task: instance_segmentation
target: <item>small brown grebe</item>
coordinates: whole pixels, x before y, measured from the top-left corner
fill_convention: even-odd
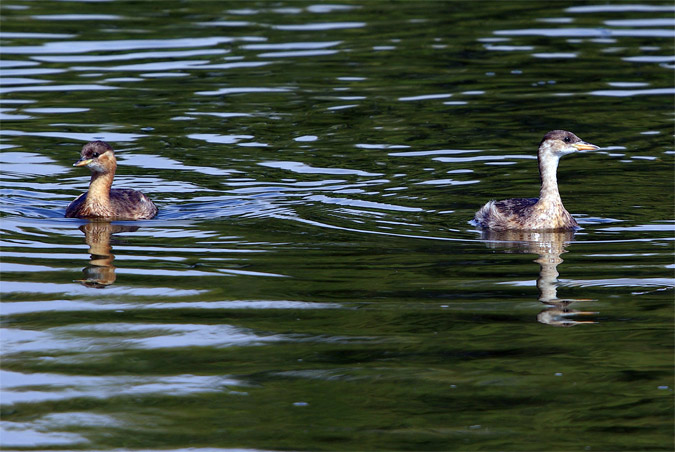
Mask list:
[[[154,217],[157,213],[157,208],[150,199],[140,192],[132,189],[111,189],[117,165],[112,147],[103,141],[93,141],[84,145],[81,152],[81,158],[73,166],[86,166],[92,173],[89,190],[78,197],[67,207],[65,216],[69,218],[89,218],[127,220],[149,219]]]
[[[554,130],[545,135],[539,146],[538,155],[538,160],[541,183],[540,198],[522,198],[497,201],[490,201],[476,213],[474,220],[477,225],[482,228],[499,231],[508,230],[547,230],[552,231],[573,230],[578,228],[578,224],[563,206],[558,189],[556,173],[560,157],[581,150],[595,150],[599,147],[583,141],[574,134],[563,130]]]

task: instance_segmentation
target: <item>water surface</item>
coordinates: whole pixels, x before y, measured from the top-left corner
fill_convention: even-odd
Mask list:
[[[2,5],[0,212],[2,237],[2,446],[28,450],[185,449],[334,450],[672,450],[673,426],[673,80],[674,7],[666,2],[603,4],[508,2],[74,2],[6,0]],[[488,199],[538,195],[536,146],[547,130],[568,129],[602,149],[563,158],[558,176],[564,204],[584,228],[574,234],[481,234],[468,221]],[[119,166],[114,186],[141,189],[157,203],[161,214],[151,221],[106,223],[63,218],[65,207],[89,185],[87,170],[72,167],[83,143],[103,138],[116,148]]]

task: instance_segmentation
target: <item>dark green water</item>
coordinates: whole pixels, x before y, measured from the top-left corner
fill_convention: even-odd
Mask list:
[[[499,2],[89,2],[4,0],[1,5],[1,254],[2,448],[18,450],[553,450],[673,450],[673,231],[674,8],[671,3]],[[602,148],[562,159],[558,175],[563,201],[584,228],[574,234],[481,235],[468,221],[488,199],[538,195],[536,147],[544,133],[560,127]],[[136,222],[93,223],[63,218],[65,206],[88,186],[87,170],[72,167],[84,142],[102,138],[116,147],[119,165],[115,186],[142,189],[161,208],[157,219]]]

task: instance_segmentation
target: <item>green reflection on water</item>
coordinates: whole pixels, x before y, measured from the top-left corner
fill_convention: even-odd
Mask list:
[[[98,84],[117,88],[105,91],[7,92],[5,100],[30,100],[23,108],[81,108],[87,111],[2,121],[10,143],[69,168],[80,149],[74,138],[50,133],[123,133],[132,138],[116,142],[122,164],[116,182],[142,186],[164,210],[158,221],[141,224],[137,231],[114,233],[108,249],[96,250],[76,224],[55,219],[86,182],[85,173],[21,175],[7,181],[5,264],[44,265],[51,270],[4,273],[2,285],[25,284],[2,295],[7,309],[38,303],[4,318],[3,370],[25,374],[26,386],[3,380],[7,394],[25,401],[3,406],[2,419],[13,429],[76,433],[87,441],[64,444],[27,442],[27,449],[142,449],[232,447],[301,450],[672,450],[672,284],[648,282],[673,277],[668,222],[672,220],[672,95],[605,97],[591,94],[616,82],[647,83],[644,89],[671,87],[673,73],[665,66],[625,61],[626,57],[672,53],[672,41],[651,36],[601,40],[524,35],[503,43],[533,50],[491,51],[481,39],[503,37],[495,31],[561,27],[538,19],[572,17],[571,27],[603,28],[607,19],[653,17],[654,13],[602,12],[576,15],[564,9],[576,3],[488,2],[345,2],[356,8],[310,14],[310,3],[212,2],[112,3],[12,2],[29,10],[4,9],[3,32],[65,33],[75,41],[232,37],[237,39],[203,48],[227,53],[159,58],[164,62],[204,60],[210,66],[240,61],[266,64],[254,67],[201,69],[194,63],[166,78],[129,68],[128,64],[157,62],[156,54],[130,60],[83,62],[51,60],[46,48],[5,57],[64,71],[42,76],[53,84]],[[466,221],[489,198],[537,195],[538,179],[534,150],[543,132],[562,126],[611,151],[564,158],[560,167],[561,191],[568,210],[591,221],[564,250],[557,296],[574,300],[594,323],[562,329],[536,322],[544,306],[535,283],[541,272],[532,249],[500,249],[481,242]],[[281,44],[291,42],[329,43],[336,52],[308,57],[276,57],[250,44]],[[89,254],[114,255],[115,280],[91,290],[73,281],[93,276],[80,270],[99,265]],[[122,15],[111,21],[43,20],[31,16],[82,13]],[[286,27],[326,21],[367,24],[319,31]],[[180,49],[107,49],[82,54],[100,56]],[[472,153],[399,156],[397,151],[479,151]],[[577,53],[576,58],[536,58],[532,52]],[[477,156],[508,166],[437,158]],[[270,91],[202,94],[230,88],[264,88]],[[10,45],[41,46],[40,38],[15,38]],[[203,24],[222,20],[244,22],[237,27]],[[308,173],[278,162],[303,163]],[[42,373],[50,377],[35,384],[28,378]],[[467,184],[430,183],[447,179]]]

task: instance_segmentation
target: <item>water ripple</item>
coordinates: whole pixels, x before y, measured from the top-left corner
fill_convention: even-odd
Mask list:
[[[211,91],[201,91],[194,93],[200,95],[223,95],[238,94],[261,93],[271,93],[288,92],[291,90],[288,88],[281,88],[259,87],[237,87],[233,88],[222,88],[217,90]]]
[[[123,51],[143,49],[187,48],[196,47],[210,47],[225,43],[230,43],[237,40],[248,41],[259,41],[265,39],[246,37],[242,38],[220,37],[210,37],[202,38],[194,37],[192,38],[160,39],[130,40],[88,41],[79,40],[75,41],[65,41],[51,42],[38,46],[3,46],[2,53],[9,54],[36,55],[41,58],[40,54],[71,54],[118,51]]]
[[[274,29],[286,31],[322,31],[342,29],[361,28],[366,26],[366,22],[328,22],[324,23],[312,23],[288,25],[271,25],[270,27]]]
[[[382,176],[382,173],[372,173],[360,170],[347,169],[343,168],[325,168],[313,167],[302,162],[284,161],[269,161],[258,163],[258,165],[273,168],[282,169],[301,174],[319,174],[342,175],[355,175],[367,177],[375,177]]]
[[[85,55],[34,56],[32,59],[45,62],[62,63],[104,62],[140,59],[175,58],[212,55],[220,55],[229,53],[229,50],[221,49],[209,49],[207,50],[173,51],[133,52],[121,54]]]
[[[675,88],[654,88],[656,89],[634,90],[597,90],[589,92],[588,94],[598,96],[625,97],[630,97],[646,95],[675,95]]]
[[[80,20],[87,21],[97,21],[118,20],[122,20],[126,18],[123,16],[107,14],[51,14],[47,15],[33,15],[29,17],[39,20],[54,21],[76,21]]]
[[[20,92],[70,92],[93,91],[105,91],[118,89],[118,88],[109,86],[94,84],[72,84],[68,85],[59,85],[37,86],[9,87],[11,88],[0,88],[0,94],[4,94]]]
[[[220,392],[227,386],[242,386],[244,382],[224,376],[206,376],[184,375],[150,377],[112,376],[77,376],[42,373],[24,373],[8,371],[2,371],[0,377],[3,383],[3,403],[8,405],[31,402],[35,403],[56,400],[73,399],[82,397],[95,398],[106,398],[123,394],[169,394],[175,396],[197,392]]]
[[[558,37],[597,37],[601,38],[612,37],[649,37],[672,38],[674,34],[673,30],[659,29],[633,29],[629,30],[597,28],[573,28],[564,28],[554,29],[550,28],[540,29],[497,30],[492,33],[502,36],[535,36]]]
[[[4,129],[1,134],[8,136],[34,136],[45,137],[62,138],[72,140],[81,141],[104,140],[110,142],[123,142],[134,141],[147,135],[141,134],[135,134],[115,132],[106,132],[104,131],[92,133],[78,133],[63,131],[65,132],[30,132],[15,130],[10,130]]]
[[[248,50],[305,50],[322,49],[335,46],[341,44],[343,41],[336,41],[322,42],[319,41],[315,42],[295,42],[275,43],[253,44],[245,44],[239,47]]]
[[[634,4],[623,5],[621,4],[609,4],[607,5],[589,5],[569,7],[565,9],[566,12],[575,13],[590,13],[613,12],[621,13],[622,12],[675,12],[675,7],[668,5],[656,5]]]

